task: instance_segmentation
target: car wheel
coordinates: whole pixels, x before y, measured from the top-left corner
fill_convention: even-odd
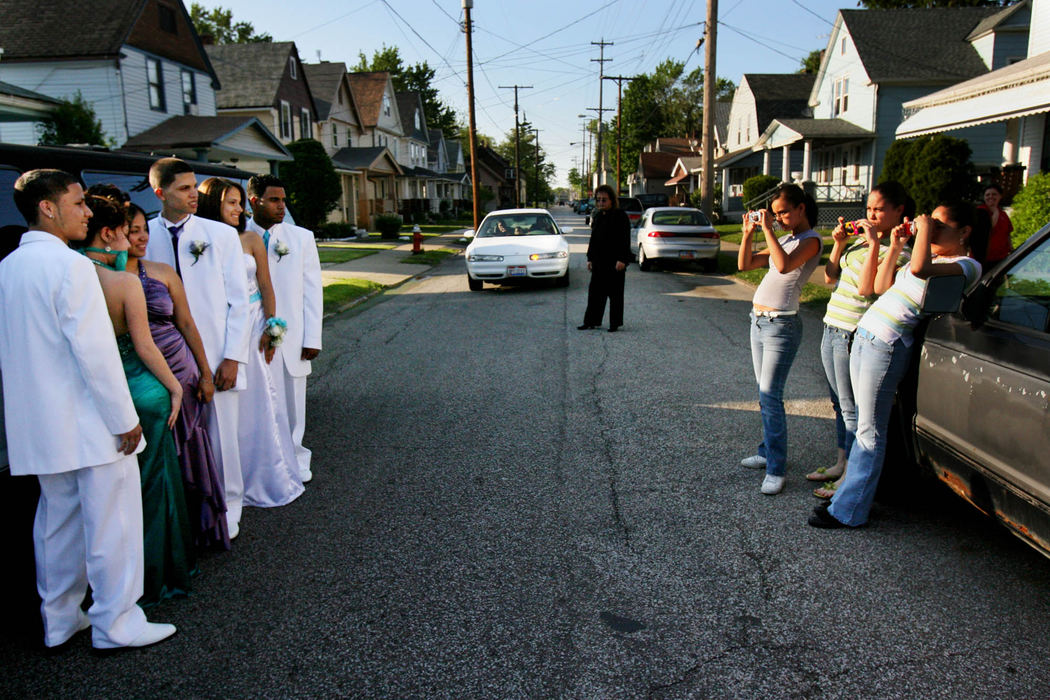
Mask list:
[[[570,276],[570,271],[566,270],[565,274],[561,277],[556,279],[556,285],[560,287],[569,287],[571,279]]]
[[[481,291],[484,284],[482,280],[474,279],[468,275],[468,286],[471,291]]]
[[[652,263],[649,258],[646,257],[644,253],[644,249],[639,245],[638,256],[638,263],[640,271],[648,271],[652,270]]]
[[[709,273],[717,271],[717,260],[712,258],[713,259],[705,259],[700,262],[700,266],[702,270]]]

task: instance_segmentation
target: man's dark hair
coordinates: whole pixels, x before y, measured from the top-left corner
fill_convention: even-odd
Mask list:
[[[15,181],[13,196],[17,208],[30,226],[34,225],[38,222],[39,212],[38,206],[41,201],[48,200],[57,204],[58,199],[73,185],[80,183],[76,177],[64,171],[53,169],[34,169],[23,174]]]
[[[154,189],[163,189],[169,186],[173,183],[177,176],[183,173],[192,173],[194,172],[191,166],[181,159],[170,157],[162,158],[153,163],[149,171],[149,178],[150,186]]]
[[[270,174],[263,174],[259,175],[253,175],[249,180],[247,186],[247,193],[250,198],[261,198],[264,196],[266,189],[270,187],[285,188],[284,184],[277,176]]]

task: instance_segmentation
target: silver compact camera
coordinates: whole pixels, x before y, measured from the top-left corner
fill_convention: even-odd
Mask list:
[[[749,220],[755,223],[759,223],[761,220],[761,211],[752,211],[748,213]]]

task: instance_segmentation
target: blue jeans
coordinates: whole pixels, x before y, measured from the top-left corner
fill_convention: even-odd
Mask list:
[[[766,471],[768,475],[783,476],[786,470],[787,444],[787,430],[783,396],[786,380],[801,341],[802,329],[801,319],[796,315],[773,317],[757,316],[752,312],[751,317],[750,338],[754,371],[759,390],[759,399],[763,429],[763,440],[757,452],[767,460]]]
[[[867,521],[883,466],[889,422],[897,388],[908,367],[911,349],[899,340],[891,345],[879,340],[863,329],[859,329],[855,336],[850,362],[851,378],[857,410],[857,428],[856,437],[849,456],[845,478],[832,499],[829,511],[836,519],[850,526],[859,526]]]
[[[857,427],[857,415],[850,375],[850,349],[853,339],[853,333],[825,324],[823,330],[821,349],[821,357],[828,385],[830,398],[835,412],[837,447],[849,455],[853,443]]]

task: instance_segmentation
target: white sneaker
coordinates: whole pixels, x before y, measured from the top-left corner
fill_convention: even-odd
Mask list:
[[[785,479],[783,476],[775,476],[767,474],[765,477],[761,486],[761,493],[768,495],[774,495],[781,492]]]
[[[752,456],[742,459],[740,463],[742,467],[754,469],[765,468],[767,464],[766,458],[756,454]]]
[[[176,627],[170,624],[162,623],[146,623],[146,627],[140,635],[126,645],[117,645],[107,641],[94,644],[94,649],[98,652],[106,653],[119,651],[124,649],[139,648],[151,646],[167,639],[176,633]]]

